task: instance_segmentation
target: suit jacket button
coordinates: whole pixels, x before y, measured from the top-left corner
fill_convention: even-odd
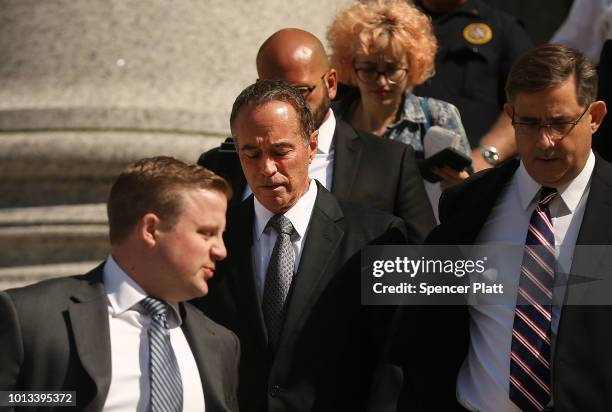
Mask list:
[[[272,397],[276,397],[280,391],[280,389],[279,385],[275,385],[271,388],[270,393],[270,394]]]

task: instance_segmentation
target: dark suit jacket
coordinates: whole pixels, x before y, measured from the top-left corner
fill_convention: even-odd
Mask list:
[[[103,266],[101,265],[85,275],[55,279],[23,288],[0,292],[0,390],[47,390],[76,391],[77,408],[67,406],[65,410],[94,411],[102,410],[111,383],[111,355],[107,300],[103,283]],[[239,344],[235,335],[213,322],[189,304],[181,304],[182,329],[191,348],[200,373],[207,411],[237,411],[237,374],[239,355]]]
[[[612,411],[612,353],[610,349],[612,342],[612,306],[567,305],[562,308],[553,363],[553,398],[555,411]],[[440,205],[441,224],[431,233],[426,242],[432,244],[455,244],[460,245],[473,244],[503,189],[518,167],[518,160],[513,160],[497,168],[480,173],[444,192]],[[576,245],[612,245],[612,165],[597,156],[586,207]],[[611,278],[609,267],[610,257],[590,250],[587,254],[575,252],[569,281],[570,285],[580,281],[579,274],[589,273],[600,264],[609,269],[601,271]],[[566,301],[581,301],[587,303],[595,296],[599,296],[600,282],[591,282],[584,288],[567,288]],[[466,337],[467,323],[456,322],[457,318],[449,324],[449,335],[455,333]],[[453,354],[460,353],[464,357],[467,352],[468,339],[454,339],[455,344],[463,349]],[[454,397],[454,386],[446,388],[445,394]],[[456,360],[448,359],[449,363],[459,364]],[[456,368],[453,372],[456,379]]]
[[[408,228],[408,240],[410,244],[420,244],[435,225],[435,219],[411,147],[402,143],[381,138],[356,129],[337,117],[334,138],[335,146],[333,176],[331,192],[339,199],[361,204],[390,213],[403,219]],[[246,180],[243,174],[238,157],[232,144],[227,141],[220,149],[216,148],[202,154],[199,159],[198,163],[227,178],[231,183],[234,193],[231,205],[239,203],[246,186]]]
[[[365,407],[375,368],[380,356],[393,307],[361,307],[360,302],[360,249],[368,244],[404,244],[405,230],[400,219],[379,211],[354,204],[341,203],[320,185],[297,272],[293,280],[285,322],[277,352],[273,357],[268,349],[266,333],[252,260],[254,212],[252,196],[230,211],[225,237],[229,257],[220,263],[215,277],[209,282],[210,294],[196,302],[211,318],[233,330],[240,337],[242,350],[240,370],[239,400],[240,408],[252,411],[358,411]]]
[[[608,108],[608,115],[605,116],[599,128],[593,137],[593,147],[602,157],[608,161],[612,161],[612,142],[610,138],[612,135],[612,103],[612,39],[607,39],[602,48],[598,70],[599,81],[598,82],[598,100],[603,100],[606,104]]]

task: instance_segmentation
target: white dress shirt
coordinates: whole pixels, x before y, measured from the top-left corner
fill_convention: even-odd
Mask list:
[[[334,135],[336,127],[336,120],[332,110],[329,108],[329,116],[321,125],[319,129],[318,142],[317,150],[309,167],[309,177],[318,181],[328,190],[331,191],[333,180],[334,154],[335,152]],[[247,183],[242,196],[242,201],[252,194],[251,189]]]
[[[148,330],[152,320],[140,303],[147,295],[137,283],[121,269],[112,256],[108,256],[104,268],[104,286],[107,294],[111,348],[111,383],[104,407],[104,411],[130,411],[145,412],[150,410],[150,383]],[[183,389],[183,411],[204,411],[204,397],[198,368],[188,343],[180,326],[182,322],[177,305],[173,304],[168,312],[168,322],[171,342],[181,374]]]
[[[333,171],[335,147],[333,138],[336,127],[336,120],[332,110],[328,109],[329,116],[321,125],[319,129],[318,142],[317,150],[309,167],[309,176],[314,179],[320,182],[327,190],[331,191],[333,179]]]
[[[607,39],[612,38],[612,0],[574,0],[571,8],[566,19],[551,39],[549,43],[556,43],[565,45],[576,49],[582,52],[595,64],[599,63],[600,56],[603,45]]]
[[[268,227],[268,222],[274,214],[268,210],[255,198],[254,201],[255,219],[253,227],[253,241],[252,256],[257,279],[260,302],[262,301],[266,274],[269,262],[277,237],[277,233],[272,227]],[[311,179],[308,191],[299,199],[295,205],[283,215],[290,220],[295,230],[296,234],[290,237],[291,239],[295,254],[294,274],[297,273],[304,241],[308,230],[310,220],[316,199],[317,195],[317,184]]]
[[[520,411],[509,398],[510,352],[515,309],[515,305],[487,305],[470,306],[470,348],[457,378],[457,396],[460,403],[470,411],[516,412]],[[505,267],[512,278],[503,282],[505,295],[509,286],[516,297],[523,255],[522,251],[532,213],[537,204],[541,186],[530,177],[522,162],[494,206],[476,241],[480,245],[515,245],[505,261]],[[554,232],[558,267],[556,277],[552,311],[552,337],[551,353],[554,353],[557,332],[563,299],[566,288],[563,284],[571,267],[574,249],[583,217],[590,188],[590,180],[596,159],[591,151],[585,166],[579,175],[569,183],[557,189],[559,194],[549,204]]]

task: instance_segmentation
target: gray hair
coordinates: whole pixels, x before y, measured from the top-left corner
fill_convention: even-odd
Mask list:
[[[279,80],[258,80],[243,90],[236,99],[233,105],[230,117],[230,126],[233,132],[235,121],[240,111],[246,106],[258,107],[270,102],[279,101],[287,103],[293,107],[297,114],[298,120],[298,130],[307,144],[310,140],[310,136],[315,130],[313,116],[301,92],[296,89],[287,82]]]

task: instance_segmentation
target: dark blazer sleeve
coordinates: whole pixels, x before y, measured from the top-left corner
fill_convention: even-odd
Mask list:
[[[238,396],[239,368],[240,356],[241,350],[239,340],[236,334],[230,331],[231,341],[229,345],[231,355],[231,359],[227,362],[231,367],[231,381],[228,386],[228,390],[230,394],[228,401],[228,405],[232,411],[239,411]]]
[[[427,197],[421,175],[418,168],[412,147],[408,145],[404,145],[401,164],[401,170],[396,197],[394,215],[399,216],[406,224],[408,232],[407,235],[409,244],[421,244],[429,233],[435,226],[436,222],[432,211],[432,207]]]
[[[24,353],[22,343],[21,334],[17,312],[13,303],[10,297],[7,293],[0,291],[0,386],[0,390],[5,391],[17,389],[17,385]]]
[[[247,182],[242,170],[238,154],[235,150],[235,146],[232,138],[227,138],[221,145],[201,154],[198,160],[198,165],[203,166],[221,176],[227,180],[232,188],[233,195],[230,201],[231,206],[238,204],[242,200],[242,196],[246,186]]]

